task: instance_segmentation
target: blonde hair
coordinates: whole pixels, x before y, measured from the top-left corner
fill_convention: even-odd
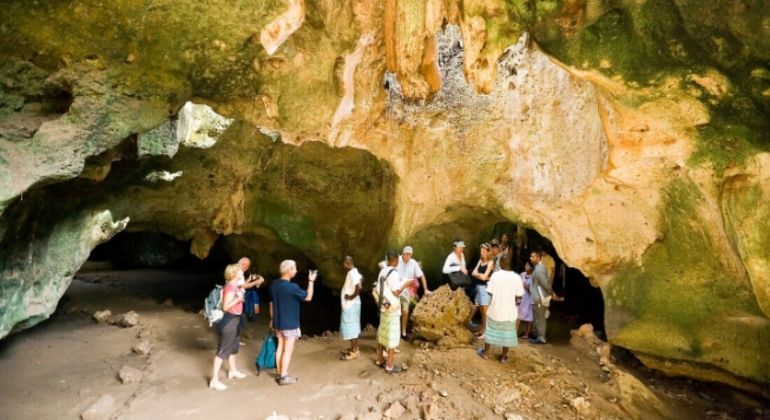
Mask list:
[[[241,270],[239,264],[229,264],[225,269],[224,273],[224,277],[226,282],[229,282],[236,278],[238,274]]]

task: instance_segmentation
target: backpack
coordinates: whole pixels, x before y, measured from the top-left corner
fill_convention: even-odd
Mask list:
[[[223,287],[217,284],[210,292],[204,301],[204,316],[209,322],[209,326],[211,326],[223,318],[224,313],[222,309],[222,299]]]
[[[256,358],[255,363],[257,370],[257,375],[260,375],[262,370],[276,368],[276,360],[277,338],[271,331],[265,338],[259,352]]]

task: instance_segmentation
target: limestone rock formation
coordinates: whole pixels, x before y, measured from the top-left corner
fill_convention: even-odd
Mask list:
[[[770,345],[770,143],[770,31],[768,2],[649,0],[640,2],[449,0],[272,0],[246,5],[214,0],[195,5],[85,0],[58,3],[11,0],[0,11],[0,303],[0,336],[45,320],[91,249],[121,230],[161,232],[190,243],[190,252],[203,259],[218,239],[232,255],[253,254],[256,267],[272,267],[285,256],[320,268],[324,284],[340,286],[339,257],[351,253],[365,271],[374,267],[386,247],[411,243],[431,282],[436,282],[454,236],[473,244],[489,236],[495,223],[507,221],[534,229],[552,241],[561,259],[585,273],[605,294],[607,336],[613,344],[629,348],[647,364],[667,372],[720,381],[761,392],[770,381],[767,349]]]
[[[429,296],[424,296],[418,303],[414,310],[412,318],[414,326],[414,333],[441,346],[448,347],[470,344],[473,340],[473,336],[468,327],[469,320],[472,310],[472,304],[462,289],[453,290],[446,284],[437,289]]]

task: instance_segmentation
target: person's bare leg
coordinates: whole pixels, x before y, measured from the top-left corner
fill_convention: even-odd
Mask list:
[[[223,361],[224,360],[220,358],[216,356],[215,355],[214,360],[211,381],[214,383],[219,383],[219,372],[221,368]]]
[[[282,376],[282,355],[284,351],[284,345],[285,341],[284,337],[280,334],[278,334],[278,343],[275,355],[276,359],[276,367],[279,377]]]
[[[378,343],[377,346],[376,355],[377,353],[376,360],[376,364],[378,365],[382,365],[383,361],[383,347],[382,345]]]
[[[228,370],[231,372],[236,372],[238,371],[236,365],[236,355],[230,355],[228,359]]]
[[[394,368],[394,353],[395,355],[394,349],[388,349],[387,354],[387,358],[386,369],[391,370]]]
[[[508,360],[508,347],[502,347],[502,352],[500,361],[502,362],[500,363],[506,363]]]
[[[359,350],[358,343],[358,338],[356,338],[351,340],[351,352],[356,352]]]
[[[479,306],[478,305],[474,305],[472,311],[472,312],[469,319],[471,324],[473,323],[473,320],[475,316],[478,311]]]
[[[481,320],[480,327],[479,331],[481,335],[485,334],[487,318],[486,317],[488,306],[486,305],[482,305],[484,306],[480,306]]]
[[[292,355],[294,347],[295,339],[289,338],[284,339],[284,350],[282,356],[282,360],[281,367],[280,376],[287,376]]]
[[[409,315],[409,311],[408,307],[405,309],[402,308],[401,315],[401,335],[404,336],[407,334],[407,327]]]

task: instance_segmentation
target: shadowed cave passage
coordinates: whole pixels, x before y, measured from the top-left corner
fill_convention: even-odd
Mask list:
[[[510,234],[513,253],[513,264],[517,272],[524,272],[524,266],[532,251],[545,251],[554,258],[556,267],[552,286],[555,294],[563,298],[561,302],[553,301],[550,308],[551,316],[548,321],[548,334],[551,338],[570,340],[570,330],[585,324],[590,323],[599,337],[606,341],[606,335],[604,329],[604,303],[601,288],[592,286],[589,279],[576,267],[571,267],[559,257],[558,252],[550,240],[542,235],[536,230],[514,224],[500,223],[495,226],[496,238],[505,233]]]
[[[512,255],[512,269],[518,273],[523,272],[525,263],[529,258],[531,251],[545,249],[553,256],[557,266],[553,287],[557,294],[565,298],[564,302],[553,302],[551,309],[551,316],[548,322],[548,337],[558,342],[567,342],[570,338],[570,330],[587,323],[592,324],[597,335],[602,339],[606,339],[604,323],[604,302],[601,289],[593,286],[577,267],[570,267],[562,261],[550,240],[535,230],[505,219],[499,214],[480,207],[466,205],[449,208],[443,218],[449,222],[430,226],[419,231],[404,243],[414,247],[414,258],[420,262],[427,278],[429,289],[434,289],[448,282],[448,277],[442,274],[442,267],[446,257],[452,250],[453,239],[462,239],[466,243],[465,256],[469,274],[474,269],[479,258],[481,244],[495,239],[499,241],[504,234],[509,235]]]
[[[190,312],[199,312],[203,307],[203,300],[213,287],[224,283],[223,276],[224,268],[244,255],[228,253],[227,246],[234,239],[223,237],[216,241],[206,258],[202,260],[189,253],[190,241],[180,241],[167,234],[156,232],[123,232],[93,250],[89,259],[75,277],[74,282],[107,283],[129,295],[151,299],[158,303],[169,302]],[[316,283],[315,297],[312,302],[303,305],[302,324],[304,332],[313,335],[337,328],[339,320],[338,298],[321,276]],[[249,322],[267,323],[269,319],[269,283],[278,277],[278,265],[281,259],[275,259],[276,263],[259,270],[253,263],[250,272],[263,275],[267,282],[257,290],[260,298],[260,312]],[[306,268],[317,268],[308,257],[295,251],[292,255],[301,271],[293,281],[303,288],[307,287]],[[63,300],[68,300],[69,289]],[[255,241],[267,242],[261,237]],[[284,244],[282,248],[291,248]]]

